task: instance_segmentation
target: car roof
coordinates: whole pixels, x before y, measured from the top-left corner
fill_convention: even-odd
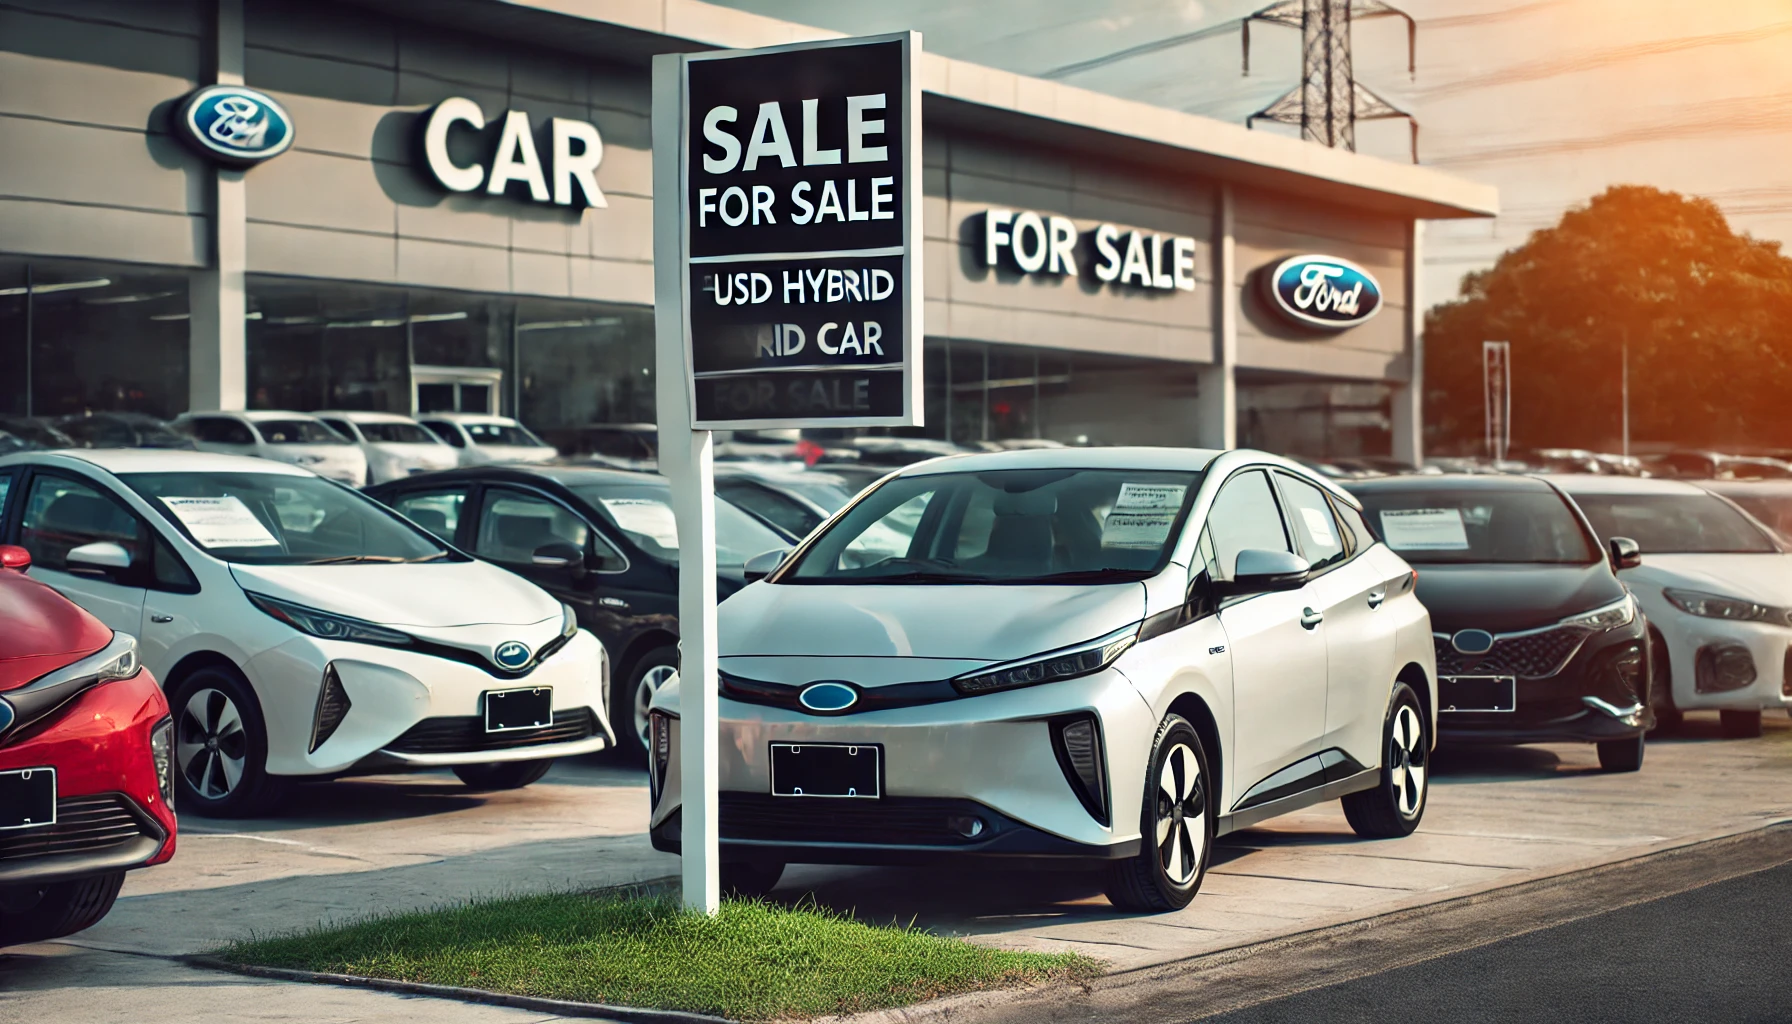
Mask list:
[[[1551,474],[1544,477],[1570,494],[1644,494],[1667,495],[1698,495],[1706,493],[1699,487],[1689,483],[1661,478],[1646,478],[1615,475],[1566,474]]]
[[[1792,480],[1780,479],[1766,480],[1707,480],[1698,482],[1696,486],[1719,493],[1730,493],[1747,494],[1751,493],[1768,494],[1785,494],[1792,495]]]
[[[1391,476],[1344,481],[1340,482],[1346,489],[1357,493],[1430,491],[1439,490],[1545,492],[1552,490],[1545,481],[1533,475],[1488,473],[1482,474],[1448,473],[1444,474]]]
[[[319,418],[327,417],[341,419],[357,423],[407,423],[416,424],[416,420],[409,416],[395,413],[372,411],[334,410],[321,410],[307,414]]]
[[[242,472],[297,476],[314,476],[310,471],[286,463],[253,457],[174,449],[96,448],[17,453],[0,459],[0,466],[24,464],[55,465],[71,468],[82,463],[116,474],[171,472],[194,472],[203,473]]]
[[[1208,449],[1138,446],[1133,447],[1029,449],[951,455],[910,464],[897,471],[897,475],[908,476],[947,472],[978,472],[1015,469],[1112,469],[1202,471],[1224,452]],[[1267,459],[1297,467],[1296,463],[1266,455]]]
[[[646,485],[668,486],[666,479],[660,475],[597,466],[514,463],[498,463],[456,468],[409,476],[369,489],[383,491],[398,485],[407,487],[439,480],[514,480],[545,479],[567,487],[589,484]]]
[[[432,419],[467,424],[465,423],[510,425],[521,425],[513,418],[494,414],[449,412],[419,414],[418,419]]]

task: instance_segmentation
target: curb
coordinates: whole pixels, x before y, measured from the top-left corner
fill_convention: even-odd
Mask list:
[[[206,955],[191,955],[179,959],[190,966],[276,980],[338,985],[406,995],[432,997],[551,1013],[567,1017],[605,1019],[630,1024],[734,1024],[726,1018],[694,1012],[609,1005],[492,992],[478,989],[339,974],[237,964]]]

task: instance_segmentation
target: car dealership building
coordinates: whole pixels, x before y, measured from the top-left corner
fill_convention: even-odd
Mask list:
[[[649,59],[656,52],[778,44],[829,33],[688,0],[15,0],[0,8],[0,415],[252,408],[505,411],[550,436],[587,424],[654,419]],[[959,442],[1043,438],[1075,443],[1242,444],[1307,455],[1419,454],[1422,221],[1495,214],[1494,190],[1462,179],[928,54],[923,58],[926,436]],[[209,84],[243,85],[220,106]]]

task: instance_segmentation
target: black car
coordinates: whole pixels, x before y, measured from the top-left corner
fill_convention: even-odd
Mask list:
[[[591,467],[565,466],[489,465],[420,474],[368,488],[366,492],[459,549],[509,569],[533,581],[573,607],[581,624],[599,638],[611,656],[610,718],[621,749],[645,764],[648,705],[655,690],[675,673],[677,664],[678,544],[667,482],[657,475]],[[722,499],[715,506],[719,600],[745,585],[743,563],[755,555],[792,546],[787,538]]]
[[[1647,622],[1615,571],[1638,564],[1636,543],[1614,536],[1607,551],[1578,509],[1549,482],[1534,477],[1463,475],[1397,477],[1349,482],[1384,541],[1418,570],[1417,593],[1430,612],[1439,680],[1439,739],[1441,743],[1595,742],[1605,770],[1628,771],[1641,767],[1645,732],[1654,724],[1650,703],[1651,665]]]

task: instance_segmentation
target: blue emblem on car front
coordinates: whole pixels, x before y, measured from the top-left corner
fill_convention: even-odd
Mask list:
[[[495,648],[493,658],[496,664],[507,670],[521,669],[529,663],[533,652],[528,646],[518,641],[508,641]]]
[[[0,698],[0,734],[6,733],[15,720],[16,714],[12,706],[6,701]]]
[[[1304,325],[1331,330],[1338,330],[1357,325],[1371,318],[1381,308],[1382,296],[1378,282],[1367,270],[1349,261],[1321,255],[1302,255],[1284,260],[1271,271],[1267,281],[1270,298],[1284,315]]]
[[[189,95],[176,110],[175,126],[179,135],[205,155],[221,162],[244,166],[274,157],[290,148],[294,137],[293,121],[283,107],[271,97],[257,90],[235,85],[216,85],[202,88]]]
[[[1492,649],[1495,639],[1492,633],[1480,629],[1463,629],[1454,634],[1451,641],[1455,650],[1462,654],[1471,655],[1485,654]]]
[[[819,712],[837,712],[846,710],[856,703],[859,695],[853,687],[840,682],[819,682],[810,685],[801,691],[798,698],[800,703],[809,710]]]

